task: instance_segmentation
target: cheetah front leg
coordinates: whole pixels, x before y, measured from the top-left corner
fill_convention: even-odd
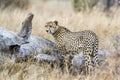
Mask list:
[[[67,57],[66,61],[67,59],[66,63],[67,65],[67,69],[68,73],[70,73],[71,75],[73,66],[72,64],[72,60],[74,56],[70,53],[71,54],[69,54],[65,57]]]
[[[57,44],[56,46],[58,49],[61,55],[62,60],[61,58],[59,67],[61,70],[63,74],[65,72],[66,64],[66,54],[65,56],[66,52],[65,46],[61,46]]]
[[[66,59],[67,57],[66,62],[67,66],[67,70],[69,74],[75,75],[75,72],[74,67],[72,61],[75,55],[79,53],[76,51],[69,51],[68,53],[67,51]]]
[[[61,67],[63,71],[71,74],[72,65],[72,61],[73,57],[71,54],[67,54],[67,53],[63,55],[62,54],[62,58],[63,58],[61,63]]]

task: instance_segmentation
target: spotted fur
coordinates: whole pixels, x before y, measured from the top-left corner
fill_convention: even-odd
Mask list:
[[[72,32],[68,29],[62,26],[59,26],[57,21],[51,21],[47,23],[46,22],[45,28],[46,26],[46,31],[51,34],[52,34],[52,35],[54,38],[57,46],[62,55],[66,57],[67,54],[69,54],[73,57],[70,57],[70,62],[75,54],[79,54],[80,52],[84,52],[83,53],[85,59],[84,63],[85,62],[86,73],[88,74],[90,73],[92,68],[97,65],[98,65],[98,55],[97,57],[98,53],[97,55],[98,51],[98,45],[99,41],[97,35],[93,32],[89,30],[86,30],[78,32]]]

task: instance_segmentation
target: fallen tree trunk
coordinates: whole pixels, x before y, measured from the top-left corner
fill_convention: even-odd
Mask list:
[[[21,58],[23,57],[35,55],[43,53],[45,54],[49,54],[58,53],[58,52],[54,45],[55,45],[54,43],[48,40],[41,37],[31,36],[29,39],[29,43],[23,43],[23,40],[16,35],[16,34],[1,27],[0,28],[0,52],[4,54],[8,54],[13,55],[18,54]],[[10,50],[10,46],[12,46],[15,45],[16,47],[20,46],[19,50],[18,50],[13,53],[9,53],[11,52]],[[16,46],[17,45],[19,46]]]
[[[14,55],[15,58],[19,56],[19,58],[23,58],[35,55],[36,56],[37,54],[41,54],[41,53],[53,55],[57,53],[58,53],[58,51],[54,45],[55,45],[54,43],[49,40],[46,39],[41,37],[31,36],[30,37],[32,29],[32,24],[33,14],[31,13],[29,13],[23,21],[21,25],[21,29],[19,33],[17,34],[11,31],[9,31],[7,30],[2,27],[0,27],[0,53],[6,56],[10,55],[10,57],[13,57]],[[57,56],[59,55],[54,55]],[[50,60],[49,58],[48,60]]]

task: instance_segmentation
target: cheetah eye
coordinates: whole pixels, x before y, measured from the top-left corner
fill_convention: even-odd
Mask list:
[[[53,26],[50,25],[49,27],[51,28]]]

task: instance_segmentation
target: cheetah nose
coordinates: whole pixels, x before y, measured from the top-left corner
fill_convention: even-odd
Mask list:
[[[48,32],[48,30],[45,31]]]

